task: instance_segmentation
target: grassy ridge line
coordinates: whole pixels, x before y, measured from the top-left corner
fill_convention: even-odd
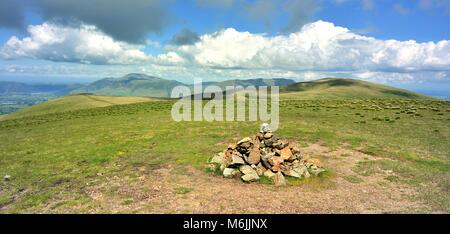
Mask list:
[[[433,98],[413,92],[407,90],[384,85],[377,84],[365,81],[350,79],[325,78],[317,80],[305,82],[301,82],[286,86],[287,87],[280,87],[280,91],[284,97],[300,99],[329,98],[380,98],[387,99],[391,98],[414,99],[433,99]]]
[[[83,95],[71,95],[69,96],[63,97],[52,100],[33,106],[23,109],[5,116],[0,117],[0,120],[4,120],[24,117],[38,115],[61,112],[76,110],[86,109],[100,107],[104,107],[114,105],[119,105],[155,101],[159,100],[155,98],[139,97],[119,97],[105,96]]]

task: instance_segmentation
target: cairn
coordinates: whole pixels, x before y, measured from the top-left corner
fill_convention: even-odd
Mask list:
[[[216,171],[220,170],[221,174],[226,178],[240,178],[246,182],[251,182],[259,180],[262,175],[272,180],[276,186],[286,185],[285,176],[300,178],[309,178],[311,175],[316,176],[325,171],[318,159],[309,158],[303,155],[295,143],[280,139],[274,135],[270,129],[268,124],[263,124],[260,129],[259,133],[252,137],[246,137],[234,144],[230,144],[226,150],[215,155],[208,161],[211,168]]]

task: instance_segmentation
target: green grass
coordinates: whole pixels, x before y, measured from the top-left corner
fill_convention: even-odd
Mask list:
[[[89,184],[101,183],[108,175],[131,176],[137,167],[144,167],[151,171],[166,163],[191,166],[206,172],[205,163],[210,156],[224,149],[227,144],[244,137],[253,135],[259,128],[260,122],[175,122],[171,120],[170,112],[173,101],[162,100],[158,101],[96,107],[89,105],[71,110],[55,111],[51,107],[59,108],[59,102],[51,102],[22,110],[22,114],[0,122],[0,176],[11,175],[11,181],[0,181],[0,212],[14,213],[31,212],[51,212],[55,210],[69,212],[83,212],[96,205],[86,194],[84,188]],[[413,185],[432,210],[450,211],[449,185],[450,145],[450,112],[450,103],[431,100],[383,99],[323,99],[305,100],[283,96],[280,105],[280,129],[275,133],[281,137],[297,141],[302,145],[319,142],[333,149],[342,146],[368,153],[380,159],[363,161],[353,170],[362,178],[391,169],[397,178],[390,177],[385,180]],[[332,187],[331,180],[334,176],[331,171],[311,180],[288,181],[288,184],[300,185],[307,183]],[[392,120],[397,116],[401,117],[393,122],[385,121],[385,116]],[[406,113],[413,108],[420,116]],[[438,109],[443,115],[439,117],[434,109]],[[358,180],[354,178],[343,178],[352,181]],[[381,116],[383,121],[373,119]],[[99,172],[106,176],[96,176]]]
[[[178,194],[186,194],[194,190],[192,189],[194,188],[182,187],[178,187],[176,188],[175,189],[175,193]]]
[[[349,176],[345,176],[344,179],[349,182],[352,183],[360,183],[364,181],[364,180],[359,177],[355,175],[351,175]]]

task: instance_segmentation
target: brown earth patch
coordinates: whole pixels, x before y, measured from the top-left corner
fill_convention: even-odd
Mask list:
[[[136,177],[121,177],[113,176],[105,182],[86,187],[85,192],[92,200],[94,205],[89,207],[88,212],[93,213],[105,212],[110,213],[407,213],[419,212],[427,207],[416,199],[417,193],[413,188],[401,183],[390,183],[384,179],[385,175],[376,174],[362,177],[360,182],[352,183],[343,178],[347,176],[358,176],[351,169],[361,160],[377,160],[377,157],[342,148],[332,151],[328,148],[319,144],[312,144],[301,149],[304,154],[319,158],[323,162],[324,167],[331,170],[331,176],[324,178],[310,178],[296,186],[277,187],[270,185],[258,183],[247,184],[235,179],[226,179],[216,175],[209,174],[194,168],[172,164],[167,165],[156,170],[148,171],[143,168],[136,170]]]

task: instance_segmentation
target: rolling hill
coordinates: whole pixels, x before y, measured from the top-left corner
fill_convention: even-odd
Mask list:
[[[145,97],[125,97],[103,96],[98,96],[86,94],[75,94],[51,100],[40,104],[25,108],[5,116],[0,116],[0,120],[11,119],[54,113],[70,111],[93,108],[136,103],[153,101],[158,99],[154,99]]]
[[[238,79],[219,82],[205,82],[204,81],[203,86],[212,85],[218,86],[224,90],[227,86],[241,86],[245,87],[250,86],[285,86],[290,85],[295,83],[295,81],[294,80],[281,78],[265,79],[259,78],[260,79],[256,79],[238,80]]]
[[[96,81],[84,87],[73,90],[72,93],[92,93],[97,95],[118,96],[138,96],[161,97],[169,97],[171,90],[175,87],[179,85],[184,85],[183,83],[176,81],[159,78],[136,73],[132,73],[120,78],[107,78]]]
[[[284,87],[280,87],[280,92],[282,96],[293,98],[302,98],[306,99],[313,98],[380,98],[384,99],[393,98],[422,99],[430,99],[430,97],[406,90],[389,86],[382,85],[360,80],[337,78],[325,78],[319,80],[295,83]]]

